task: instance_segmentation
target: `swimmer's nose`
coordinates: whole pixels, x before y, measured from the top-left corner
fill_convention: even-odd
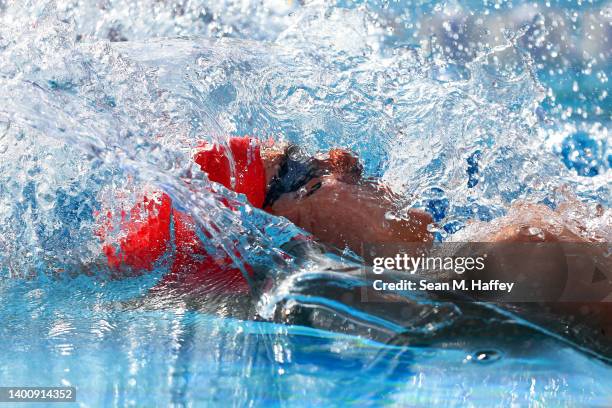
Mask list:
[[[331,170],[334,174],[352,179],[356,181],[361,178],[363,168],[357,157],[356,157],[347,150],[335,148],[329,151],[329,161]]]

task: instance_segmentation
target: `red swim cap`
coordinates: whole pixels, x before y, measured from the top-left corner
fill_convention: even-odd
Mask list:
[[[265,199],[266,189],[266,181],[264,164],[261,158],[259,141],[250,137],[232,137],[228,143],[235,163],[235,182],[233,187],[231,181],[231,172],[229,160],[224,147],[207,143],[203,144],[195,155],[194,160],[208,176],[211,181],[217,182],[238,193],[245,194],[250,203],[257,208],[262,208]]]
[[[166,252],[168,243],[171,237],[170,225],[173,210],[170,197],[164,193],[159,194],[155,193],[152,197],[144,197],[142,203],[137,203],[130,212],[121,214],[121,229],[127,233],[119,242],[119,248],[107,243],[103,247],[103,251],[107,257],[108,265],[117,270],[122,265],[129,266],[134,272],[139,273],[146,270],[152,270],[156,261]],[[109,212],[101,220],[103,224],[99,232],[100,237],[104,240],[107,232],[112,228],[113,215]]]
[[[134,275],[139,275],[146,271],[151,271],[169,249],[174,248],[169,272],[152,290],[164,290],[170,286],[179,287],[187,291],[204,287],[211,291],[227,293],[249,293],[249,286],[240,269],[234,266],[230,256],[213,256],[208,253],[196,232],[196,225],[190,216],[172,207],[171,197],[164,193],[153,193],[152,197],[144,197],[143,202],[135,205],[129,213],[123,215],[122,229],[127,233],[117,244],[103,243],[103,251],[107,258],[108,265],[116,272],[115,278],[125,277],[125,273],[129,271]],[[99,235],[103,240],[111,226],[112,214],[102,215],[102,225]],[[247,272],[252,273],[250,265],[244,264]]]
[[[215,257],[207,253],[196,232],[196,227],[191,217],[174,208],[170,197],[164,193],[155,193],[153,197],[146,197],[127,214],[122,215],[123,227],[127,235],[120,240],[118,247],[107,243],[102,246],[110,267],[118,271],[127,266],[137,273],[152,269],[174,242],[175,251],[170,272],[155,289],[162,289],[169,285],[177,284],[188,289],[204,286],[218,289],[228,293],[248,293],[249,287],[240,270],[234,266],[229,256]],[[245,194],[252,205],[261,208],[264,202],[266,190],[265,171],[260,154],[260,146],[256,139],[245,137],[235,137],[230,139],[229,145],[235,164],[236,178],[232,189],[229,160],[222,147],[205,143],[196,154],[194,159],[208,175],[209,179],[237,192]],[[102,219],[100,237],[104,240],[106,233],[111,227],[113,215],[108,213]],[[245,265],[246,270],[251,273],[250,265]]]

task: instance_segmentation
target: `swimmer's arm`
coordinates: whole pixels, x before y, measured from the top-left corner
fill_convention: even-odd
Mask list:
[[[573,249],[582,251],[582,255],[591,259],[600,271],[605,271],[609,277],[612,270],[612,260],[604,253],[609,244],[599,232],[587,230],[585,219],[577,219],[576,214],[581,212],[574,208],[571,212],[563,204],[556,211],[540,204],[515,203],[506,216],[488,223],[477,223],[467,228],[471,233],[471,239],[465,239],[474,242],[517,243],[551,243],[570,244]],[[585,301],[529,303],[522,306],[529,313],[530,308],[535,308],[538,312],[543,309],[572,326],[576,323],[594,328],[597,333],[608,340],[612,339],[612,294],[602,301],[586,301],[590,298],[599,299],[601,294],[597,284],[581,288],[587,292],[580,295]],[[558,278],[553,260],[549,269],[544,266],[537,275],[528,277],[530,282],[541,281],[543,286],[549,284],[550,279]],[[586,216],[591,220],[604,216],[604,212],[598,211]],[[577,270],[572,268],[573,272],[590,273],[594,272],[587,268]],[[583,277],[590,282],[593,276]],[[464,233],[463,237],[470,237]],[[602,219],[602,224],[607,223]]]

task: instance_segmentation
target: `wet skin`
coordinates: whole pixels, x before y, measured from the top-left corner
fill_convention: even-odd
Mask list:
[[[396,242],[432,242],[433,238],[427,228],[433,221],[430,215],[420,210],[411,209],[398,218],[398,203],[402,200],[379,181],[362,179],[360,175],[352,174],[350,170],[357,159],[348,152],[340,149],[334,149],[326,156],[320,159],[320,165],[330,170],[328,175],[314,179],[298,191],[285,194],[265,210],[275,215],[285,217],[300,227],[311,233],[323,242],[342,248],[347,247],[357,252],[364,243],[377,244]],[[490,223],[472,223],[479,226],[480,233],[474,235],[470,241],[489,242],[580,242],[599,241],[596,236],[589,240],[578,233],[579,225],[572,229],[560,214],[542,205],[518,203],[512,207],[507,216],[497,219]],[[262,155],[266,170],[266,177],[268,182],[277,174],[282,154],[281,149],[266,150]]]
[[[432,218],[427,213],[417,210],[410,210],[405,216],[400,218],[394,215],[397,210],[392,194],[380,186],[369,182],[361,182],[357,184],[344,183],[338,175],[329,175],[310,181],[302,191],[285,194],[268,209],[271,214],[283,216],[315,236],[321,241],[339,248],[347,247],[356,252],[361,254],[362,244],[379,244],[405,242],[414,242],[431,243],[433,238],[426,228],[432,222]]]
[[[313,179],[297,192],[286,193],[265,210],[275,215],[285,217],[298,226],[311,233],[320,241],[342,249],[347,247],[357,253],[362,253],[362,245],[407,242],[429,244],[434,240],[427,227],[432,221],[431,215],[416,209],[405,212],[403,217],[388,216],[397,212],[399,198],[380,182],[365,180],[349,171],[356,158],[346,151],[335,150],[322,159],[322,165],[330,169],[329,175]],[[606,242],[603,237],[585,235],[581,220],[571,220],[562,214],[563,208],[554,211],[543,205],[518,203],[512,206],[507,215],[488,223],[475,222],[468,228],[475,232],[465,237],[471,242]],[[576,319],[592,326],[606,339],[612,339],[612,302],[558,302],[546,305],[552,312],[570,321]],[[279,154],[277,150],[263,154],[268,182],[278,170]],[[545,280],[552,278],[543,271],[540,275],[532,278]],[[377,256],[393,256],[382,252]]]
[[[385,186],[377,181],[363,179],[359,170],[355,170],[358,160],[347,151],[339,149],[333,149],[326,155],[317,158],[319,167],[327,169],[328,174],[311,180],[303,187],[297,191],[284,194],[276,201],[264,209],[272,214],[285,217],[298,226],[311,233],[320,241],[332,245],[341,249],[347,247],[357,253],[362,253],[362,244],[379,244],[405,242],[420,242],[425,244],[433,242],[433,237],[427,228],[433,221],[430,215],[420,210],[410,210],[401,217],[397,215],[399,198]],[[267,179],[269,182],[277,172],[282,154],[279,150],[268,150],[263,153]]]

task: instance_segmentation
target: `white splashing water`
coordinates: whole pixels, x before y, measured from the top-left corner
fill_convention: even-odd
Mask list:
[[[287,222],[261,213],[254,217],[219,206],[219,195],[241,201],[235,194],[211,185],[191,162],[192,149],[201,139],[225,142],[230,134],[289,140],[300,143],[313,152],[333,146],[349,147],[362,157],[369,174],[379,176],[406,199],[402,206],[421,206],[440,189],[451,204],[442,222],[500,216],[515,199],[556,202],[555,188],[568,184],[581,198],[609,205],[610,182],[608,170],[593,178],[580,177],[565,167],[554,152],[559,137],[575,131],[569,123],[547,124],[539,109],[548,92],[536,79],[534,61],[523,49],[524,38],[531,35],[531,26],[473,48],[473,55],[461,62],[431,48],[410,45],[395,38],[409,31],[382,2],[380,7],[340,7],[334,3],[273,1],[255,2],[138,2],[126,1],[91,2],[65,1],[0,5],[0,246],[0,267],[3,272],[58,269],[98,262],[100,245],[94,211],[129,209],[145,190],[164,189],[208,231],[223,230],[225,234],[213,233],[213,242],[227,249],[237,242],[244,259],[261,256],[280,266],[284,264],[277,256],[279,237],[265,233],[267,224],[290,230]],[[479,182],[470,186],[469,159],[478,153]],[[593,125],[592,133],[607,142],[607,126]]]

